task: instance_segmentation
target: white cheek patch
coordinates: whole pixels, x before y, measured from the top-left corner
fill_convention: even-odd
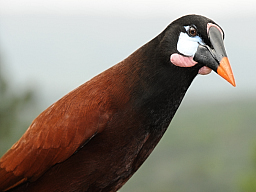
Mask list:
[[[196,52],[199,45],[199,44],[204,45],[206,45],[205,44],[201,38],[202,37],[197,36],[193,37],[190,37],[187,33],[181,32],[179,37],[177,45],[177,49],[179,53],[175,53],[170,56],[170,59],[171,63],[177,66],[182,67],[192,67],[197,64],[197,62],[193,60],[193,58]],[[198,73],[202,75],[206,75],[210,73],[213,70],[208,67],[204,66],[199,69]],[[208,29],[213,26],[215,27],[215,25],[213,24],[208,24]],[[187,32],[189,30],[189,26],[184,26]],[[221,31],[219,28],[218,29]]]
[[[177,50],[181,53],[187,56],[194,56],[194,55],[196,52],[199,44],[205,44],[199,36],[191,37],[186,33],[181,32],[178,41],[177,46]]]

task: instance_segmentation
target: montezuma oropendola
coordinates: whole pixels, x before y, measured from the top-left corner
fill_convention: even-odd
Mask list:
[[[174,21],[161,33],[152,40],[134,52],[127,58],[93,78],[69,93],[49,107],[38,116],[23,135],[0,160],[0,191],[8,191],[17,192],[23,191],[30,192],[69,191],[115,191],[122,187],[127,180],[133,175],[149,155],[157,144],[166,130],[189,86],[198,73],[207,75],[212,69],[234,86],[235,82],[223,43],[224,32],[215,22],[205,17],[197,15],[187,15]]]

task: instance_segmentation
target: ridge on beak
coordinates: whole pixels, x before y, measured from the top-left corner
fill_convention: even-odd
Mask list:
[[[203,45],[199,44],[199,45],[193,59],[197,62],[202,64],[208,67],[213,70],[222,77],[235,87],[236,85],[234,77],[229,60],[228,59],[227,54],[225,50],[223,39],[223,34],[221,30],[217,25],[209,23],[207,27],[208,35],[210,41],[212,45],[212,48],[207,45]]]

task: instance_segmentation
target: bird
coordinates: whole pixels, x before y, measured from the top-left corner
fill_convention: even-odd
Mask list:
[[[193,14],[180,17],[169,24],[162,32],[147,43],[136,50],[128,57],[84,83],[54,103],[36,117],[23,135],[0,159],[0,191],[17,192],[75,191],[102,192],[117,191],[127,182],[149,156],[164,134],[175,114],[187,90],[196,76],[200,74],[205,75],[213,71],[219,75],[235,87],[236,83],[224,45],[224,30],[212,20],[204,16]]]

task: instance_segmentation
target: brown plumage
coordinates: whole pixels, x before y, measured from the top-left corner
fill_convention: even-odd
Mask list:
[[[35,119],[22,137],[0,160],[0,191],[24,191],[28,192],[69,191],[116,191],[126,182],[147,158],[161,138],[168,126],[180,103],[187,89],[203,64],[199,63],[192,67],[177,67],[170,62],[170,55],[177,52],[176,46],[178,39],[179,25],[171,25],[158,36],[135,52],[125,60],[105,71],[69,93],[44,111]],[[193,15],[179,19],[182,27],[189,20],[195,24],[213,22],[205,17]],[[202,33],[202,37],[207,38],[206,26]]]

